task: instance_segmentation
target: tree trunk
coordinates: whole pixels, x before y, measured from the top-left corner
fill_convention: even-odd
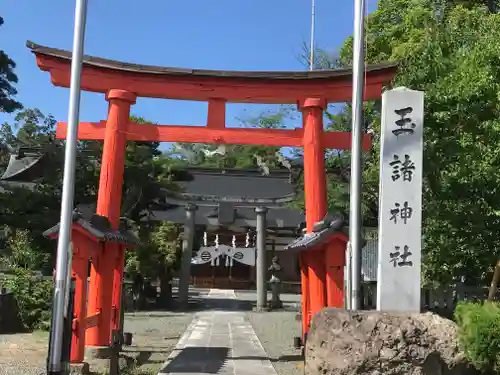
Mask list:
[[[170,282],[171,278],[170,272],[166,270],[159,273],[160,288],[160,292],[158,302],[158,308],[167,308],[171,306],[172,298],[172,287]]]
[[[487,3],[488,9],[490,13],[496,13],[497,1],[498,0],[488,0]]]
[[[488,300],[489,301],[493,301],[497,292],[498,283],[500,278],[500,259],[496,264],[494,271],[494,273],[491,284],[489,289]]]
[[[144,310],[146,303],[145,304],[146,300],[144,293],[144,280],[142,276],[138,273],[135,277],[132,289],[133,289],[134,310],[137,311]]]

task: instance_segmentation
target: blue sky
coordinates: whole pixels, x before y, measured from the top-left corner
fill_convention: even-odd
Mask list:
[[[140,1],[110,0],[89,0],[85,49],[86,54],[137,63],[191,68],[247,70],[305,70],[299,59],[302,43],[310,39],[310,12],[311,0],[144,0]],[[37,69],[34,57],[25,46],[26,39],[39,44],[70,50],[72,46],[75,1],[63,0],[2,0],[0,7],[0,13],[5,23],[0,29],[0,46],[17,64],[19,100],[27,107],[37,107],[47,114],[51,113],[59,120],[67,120],[69,89],[53,87],[48,74]],[[316,46],[334,52],[352,32],[353,0],[316,0]],[[182,124],[203,125],[206,119],[206,104],[202,103],[146,99],[139,99],[132,113],[162,124]],[[83,93],[80,121],[97,121],[106,118],[107,104],[102,94]],[[270,107],[230,104],[227,116],[229,125],[237,123],[236,118],[251,117]],[[377,0],[369,0],[368,11],[375,9]],[[0,123],[11,119],[6,114],[0,114]]]

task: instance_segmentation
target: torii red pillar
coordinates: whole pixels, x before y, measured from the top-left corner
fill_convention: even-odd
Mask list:
[[[87,315],[86,311],[87,303],[87,280],[88,272],[89,256],[94,248],[94,244],[89,244],[90,240],[83,234],[73,229],[72,237],[73,247],[73,254],[72,271],[73,277],[76,279],[74,305],[74,318],[77,324],[73,324],[73,331],[71,343],[70,360],[74,363],[78,363],[84,361],[84,353]]]
[[[327,105],[327,101],[320,99],[310,98],[299,104],[299,108],[302,112],[304,128],[303,142],[304,152],[304,184],[305,196],[306,228],[307,232],[312,232],[314,224],[324,218],[327,212],[326,177],[324,148],[322,140],[323,130],[323,112]],[[318,312],[326,306],[326,280],[325,265],[321,256],[315,252],[304,252],[301,256],[301,279],[303,287],[306,291],[303,295],[302,315],[303,333],[307,332],[312,313]]]
[[[107,217],[114,229],[118,228],[120,215],[125,155],[127,137],[126,132],[129,121],[131,105],[135,103],[136,95],[123,90],[111,89],[106,95],[109,105],[104,141],[97,207],[96,214]],[[121,287],[124,263],[124,248],[114,243],[105,243],[102,254],[92,261],[90,280],[88,306],[88,314],[93,315],[98,312],[102,313],[97,326],[87,329],[86,344],[90,346],[108,346],[110,342],[111,329],[118,329],[120,316]]]

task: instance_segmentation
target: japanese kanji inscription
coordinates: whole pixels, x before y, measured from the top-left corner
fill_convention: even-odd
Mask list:
[[[404,107],[406,108],[396,109],[394,111],[400,118],[395,121],[396,129],[392,130],[392,133],[397,136],[404,134],[410,134],[410,135],[414,133],[414,129],[416,125],[410,116],[413,111],[413,107]]]
[[[394,249],[395,251],[390,253],[390,262],[394,265],[392,266],[397,267],[412,266],[413,265],[412,261],[408,259],[412,254],[409,250],[409,248],[406,244],[401,252],[401,250],[400,246],[395,246]]]
[[[400,203],[395,203],[394,206],[390,211],[391,216],[390,219],[391,220],[396,224],[401,221],[405,224],[407,224],[408,219],[410,219],[412,215],[413,211],[413,210],[409,205],[407,201],[405,201],[402,205],[402,207]]]
[[[409,155],[405,154],[404,156],[404,160],[400,160],[399,155],[393,155],[393,160],[389,164],[392,169],[392,173],[391,177],[394,182],[402,178],[403,181],[411,182],[413,174],[415,170],[415,166],[411,159]]]

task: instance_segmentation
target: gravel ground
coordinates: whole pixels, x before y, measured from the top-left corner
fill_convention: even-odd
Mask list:
[[[129,347],[124,348],[125,354],[135,358],[141,374],[156,374],[169,355],[175,347],[178,341],[191,322],[194,316],[193,312],[176,313],[170,312],[156,312],[150,313],[141,312],[126,315],[124,331],[133,333],[133,345]]]
[[[154,370],[158,370],[171,352],[182,334],[188,326],[193,318],[195,311],[182,312],[157,311],[159,312],[146,312],[126,313],[124,330],[133,334],[132,346],[124,348],[125,356],[134,360],[139,366],[138,371],[133,371],[134,374],[157,374]],[[17,375],[21,374],[32,375],[45,374],[48,342],[48,332],[37,332],[29,334],[0,335],[0,375]],[[200,289],[194,288],[190,292],[190,299],[195,303],[200,301],[208,293],[208,289]],[[92,371],[103,373],[108,361],[99,360],[93,360],[89,363]],[[176,288],[174,288],[174,298],[176,293]]]
[[[164,362],[191,321],[196,311],[185,312],[181,313],[166,311],[162,312],[146,312],[128,313],[125,317],[125,331],[133,333],[133,346],[123,348],[126,356],[134,359],[138,366],[133,374],[155,374]],[[235,293],[240,301],[247,301],[243,304],[247,309],[247,316],[279,375],[303,375],[303,360],[300,356],[300,350],[293,349],[293,338],[300,335],[300,321],[296,321],[300,305],[300,295],[285,294],[281,297],[284,302],[284,309],[276,312],[265,312],[259,313],[248,310],[255,303],[256,295],[254,291],[240,291]],[[32,375],[44,374],[48,341],[48,332],[35,332],[31,334],[0,335],[0,375],[17,375],[21,374]],[[91,369],[97,373],[104,372],[105,360],[90,362]],[[201,299],[206,294],[207,290],[195,290],[190,297],[194,300]]]
[[[124,349],[124,355],[135,360],[139,368],[133,373],[148,374],[156,374],[193,318],[194,312],[183,313],[163,312],[139,312],[125,315],[125,331],[133,333],[133,345]],[[48,332],[35,332],[31,334],[0,335],[0,375],[17,375],[21,374],[32,375],[44,374],[47,353],[48,337]],[[103,373],[108,361],[100,360],[92,360],[90,364],[91,370],[97,373]]]
[[[301,296],[297,294],[282,294],[280,298],[283,302],[285,311],[300,311],[300,306]],[[257,298],[256,291],[235,291],[237,298],[242,301],[248,302],[248,304],[252,304],[254,307]],[[271,299],[271,294],[269,291],[267,294],[267,300],[270,301]]]
[[[300,321],[296,320],[297,312],[289,311],[280,311],[278,312],[269,312],[265,313],[249,312],[248,317],[255,331],[271,361],[276,371],[280,375],[302,375],[304,370],[303,367],[303,360],[300,351],[293,347],[293,338],[300,335]]]
[[[44,373],[47,353],[48,337],[48,332],[34,332],[29,334],[0,335],[0,375],[17,375],[21,374],[32,375],[39,375]]]
[[[255,331],[271,361],[275,369],[279,375],[302,375],[304,370],[303,367],[303,359],[301,356],[301,352],[293,347],[293,340],[295,336],[300,336],[301,332],[301,321],[296,319],[300,309],[300,295],[290,294],[282,294],[281,299],[284,303],[284,309],[279,311],[267,312],[258,312],[248,311],[247,315]],[[254,291],[236,291],[237,298],[244,301],[256,301],[256,294]],[[268,301],[271,297],[270,292],[268,294]]]

